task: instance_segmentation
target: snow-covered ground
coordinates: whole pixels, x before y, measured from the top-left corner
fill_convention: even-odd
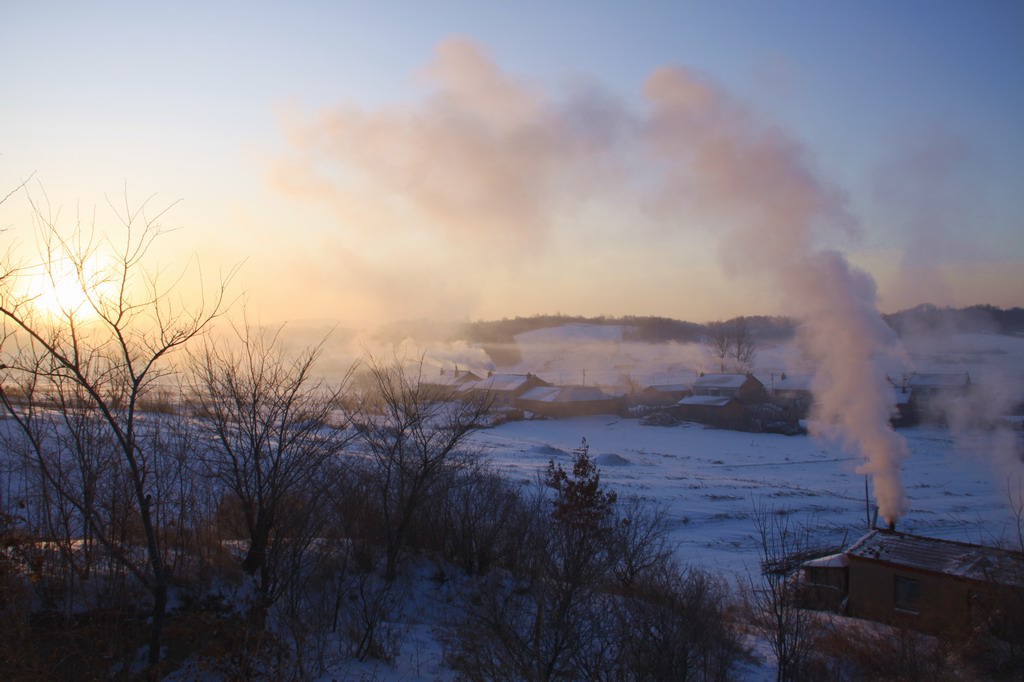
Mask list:
[[[533,480],[552,458],[564,463],[585,436],[602,469],[603,480],[624,494],[637,494],[665,505],[674,520],[681,558],[719,571],[744,571],[756,558],[751,517],[755,504],[788,510],[798,521],[813,524],[823,544],[853,542],[866,527],[864,476],[856,472],[861,456],[837,443],[812,437],[753,434],[707,429],[697,425],[654,427],[611,416],[511,423],[477,434],[477,441],[497,466],[520,479]],[[1022,431],[976,431],[923,426],[899,431],[907,440],[910,455],[900,470],[910,509],[897,525],[903,531],[988,545],[1006,540],[1017,530],[1009,501],[1022,492]],[[621,387],[627,377],[640,385],[691,381],[701,370],[718,371],[701,344],[652,344],[625,340],[626,327],[576,324],[518,335],[519,364],[499,371],[532,372],[557,383],[592,383]],[[1024,395],[1024,338],[982,332],[904,338],[902,352],[883,359],[885,372],[969,372],[974,384],[992,389],[978,394],[999,404],[973,405],[976,414],[999,414]],[[796,341],[759,349],[753,372],[767,383],[773,374],[811,371]]]
[[[787,511],[799,522],[812,524],[823,545],[855,541],[866,529],[865,477],[855,472],[860,459],[838,444],[811,437],[733,432],[686,424],[674,427],[641,426],[637,420],[602,416],[560,420],[513,422],[476,434],[475,440],[497,467],[523,482],[534,481],[552,459],[565,465],[584,436],[602,472],[602,481],[622,494],[636,494],[665,506],[672,518],[681,559],[729,574],[756,569],[757,553],[751,516],[756,504]],[[906,437],[911,455],[901,470],[911,510],[897,523],[900,530],[936,537],[988,544],[1008,539],[1016,529],[1009,502],[1007,473],[988,460],[989,434],[977,433],[955,438],[944,428],[917,427],[899,431]]]
[[[476,433],[473,439],[495,466],[526,485],[534,484],[552,459],[566,466],[584,436],[602,472],[602,481],[622,494],[635,494],[665,506],[672,520],[679,558],[731,578],[746,579],[748,570],[757,575],[757,549],[751,512],[758,503],[793,514],[794,521],[811,524],[822,545],[850,544],[863,534],[866,524],[864,477],[855,471],[859,459],[838,444],[811,437],[740,433],[686,424],[673,427],[641,426],[638,420],[599,416],[559,420],[512,422]],[[924,535],[985,544],[999,543],[1017,531],[1009,503],[1007,470],[995,467],[989,456],[991,433],[952,435],[946,428],[918,427],[899,431],[907,439],[910,455],[901,470],[911,510],[897,524],[900,530]],[[408,612],[408,636],[394,665],[346,663],[343,679],[405,680],[412,679],[451,679],[451,672],[442,665],[442,652],[433,629],[439,608],[452,588],[421,579],[416,609]],[[766,642],[750,639],[757,662],[744,664],[738,673],[742,680],[774,680],[773,664]]]

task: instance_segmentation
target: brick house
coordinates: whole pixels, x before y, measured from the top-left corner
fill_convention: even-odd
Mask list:
[[[533,388],[550,386],[552,385],[531,373],[523,374],[509,374],[489,373],[487,377],[474,382],[467,382],[460,387],[459,392],[474,399],[487,401],[492,408],[511,408],[516,406],[516,401],[525,393]]]
[[[680,420],[697,422],[721,428],[734,429],[746,429],[748,424],[748,406],[764,403],[769,398],[763,384],[751,374],[706,374],[696,379],[691,386],[693,395],[689,396],[678,401],[672,410],[673,416]]]
[[[1002,549],[877,529],[863,536],[843,553],[805,563],[802,568],[805,600],[812,606],[835,609],[841,604],[849,616],[907,627],[924,632],[936,632],[945,628],[970,627],[991,618],[1004,608],[1024,609],[1024,553]]]
[[[625,408],[625,397],[609,395],[594,386],[538,386],[523,393],[515,402],[516,407],[540,416],[555,418],[604,414],[621,414]]]

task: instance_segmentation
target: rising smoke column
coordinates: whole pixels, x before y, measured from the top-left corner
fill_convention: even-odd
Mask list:
[[[805,321],[799,329],[816,362],[815,391],[817,408],[816,421],[826,436],[838,437],[865,457],[860,472],[872,475],[878,509],[887,522],[895,522],[908,508],[900,478],[900,462],[909,454],[904,440],[891,428],[892,391],[879,360],[887,352],[895,351],[896,339],[876,309],[876,287],[868,274],[851,266],[840,252],[816,247],[817,240],[835,230],[848,231],[853,223],[843,208],[843,197],[819,181],[799,144],[781,131],[759,124],[745,109],[689,70],[674,68],[655,71],[644,88],[651,108],[645,134],[653,154],[667,171],[662,203],[672,213],[688,213],[720,229],[723,262],[732,273],[750,273],[776,288],[790,313]]]

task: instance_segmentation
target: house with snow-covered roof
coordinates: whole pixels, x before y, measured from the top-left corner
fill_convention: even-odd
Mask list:
[[[551,384],[531,373],[523,374],[512,374],[488,373],[487,377],[474,382],[465,383],[459,390],[460,393],[477,400],[485,401],[493,407],[504,408],[514,407],[517,399],[532,388],[551,386]]]
[[[770,391],[772,396],[777,403],[791,410],[800,418],[804,418],[809,415],[814,401],[812,388],[813,382],[813,374],[794,374],[783,372],[777,376],[773,375],[770,380]]]
[[[735,429],[740,430],[748,427],[748,406],[764,403],[768,396],[763,384],[751,374],[706,374],[697,378],[692,385],[692,395],[679,400],[672,409],[672,413],[677,419],[701,423],[720,428]]]
[[[696,396],[725,396],[737,398],[747,403],[760,402],[766,400],[768,396],[763,383],[751,374],[727,374],[705,374],[695,379],[691,386],[692,393]]]
[[[909,424],[919,421],[945,422],[952,407],[968,398],[972,389],[972,383],[968,371],[947,373],[916,373],[905,374],[898,377],[888,376],[898,394],[897,400],[904,423]]]
[[[450,400],[458,397],[460,388],[466,384],[479,381],[482,377],[468,370],[449,369],[441,368],[438,374],[430,377],[424,376],[420,378],[419,387],[422,395],[433,400]]]
[[[514,405],[525,411],[541,416],[554,418],[606,414],[621,414],[625,408],[624,396],[611,395],[594,386],[569,385],[571,386],[538,386],[530,389],[517,398]]]
[[[633,397],[634,404],[650,407],[667,407],[676,404],[679,400],[692,394],[690,385],[678,383],[676,384],[664,384],[647,386]]]
[[[692,395],[679,400],[672,409],[672,415],[680,420],[700,423],[719,428],[741,430],[745,428],[747,411],[746,405],[734,396]]]

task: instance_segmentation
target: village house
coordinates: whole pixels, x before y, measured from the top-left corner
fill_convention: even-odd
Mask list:
[[[680,420],[697,422],[721,428],[735,429],[739,430],[747,428],[748,419],[747,406],[764,403],[768,398],[764,385],[751,374],[707,374],[696,379],[691,387],[693,395],[684,398],[677,402],[672,411],[673,416]]]
[[[692,383],[691,389],[694,396],[705,396],[734,397],[748,404],[762,402],[768,398],[767,392],[762,382],[751,374],[738,374],[706,374],[699,377]]]
[[[671,413],[679,420],[695,422],[719,428],[741,430],[746,427],[747,408],[739,399],[729,396],[692,395],[679,401]]]
[[[517,399],[532,388],[552,385],[531,373],[523,374],[509,374],[489,373],[487,377],[475,382],[467,382],[460,387],[459,392],[473,399],[485,401],[493,408],[512,408],[516,406]]]
[[[621,414],[625,408],[625,400],[623,396],[608,395],[597,387],[573,385],[574,386],[538,386],[523,393],[516,401],[516,407],[536,415],[553,418],[582,416],[602,414]]]
[[[950,373],[917,373],[905,374],[897,378],[888,377],[897,392],[897,404],[900,410],[901,423],[912,424],[920,421],[935,422],[947,422],[950,408],[967,398],[971,392],[972,384],[969,373],[965,371]]]
[[[692,394],[690,387],[684,384],[663,384],[648,386],[634,395],[632,399],[636,405],[647,407],[669,407],[674,405],[680,400]]]
[[[784,372],[776,377],[772,376],[770,392],[774,403],[786,409],[789,416],[798,419],[805,419],[810,416],[814,404],[813,385],[813,376],[809,374],[792,374]],[[894,386],[892,399],[894,407],[890,422],[895,426],[908,426],[916,423],[917,417],[911,399],[911,391],[909,387]]]
[[[466,384],[480,381],[482,377],[468,370],[448,370],[441,368],[439,374],[429,378],[424,376],[420,379],[419,386],[421,392],[424,397],[434,400],[449,400],[457,396],[460,389]]]
[[[805,563],[802,568],[805,603],[813,607],[844,611],[849,616],[907,627],[924,632],[936,632],[945,628],[974,626],[992,617],[1003,607],[1024,608],[1024,553],[1002,549],[877,529],[869,532],[844,552]]]
[[[813,403],[812,375],[806,374],[792,374],[783,372],[777,376],[772,376],[770,386],[771,395],[777,403],[791,411],[799,418],[805,418],[810,414]]]

